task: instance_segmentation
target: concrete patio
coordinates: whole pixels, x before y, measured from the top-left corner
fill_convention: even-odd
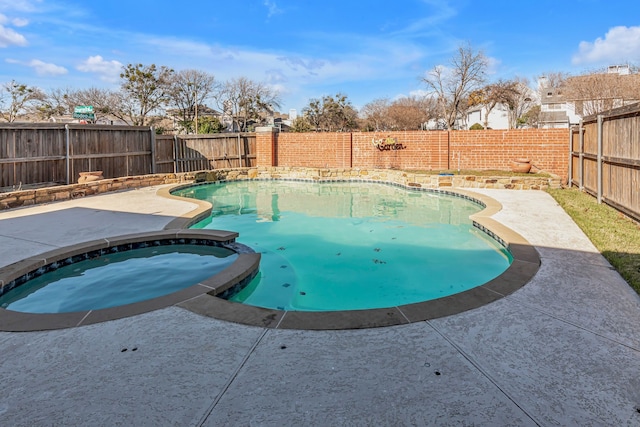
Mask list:
[[[151,425],[155,426],[284,425],[499,425],[640,426],[640,299],[550,196],[542,191],[474,190],[498,200],[504,208],[493,217],[523,236],[538,250],[542,261],[540,271],[526,286],[503,299],[461,314],[407,325],[370,329],[333,331],[297,331],[246,326],[205,317],[175,306],[128,318],[58,331],[18,333],[0,332],[0,379],[4,389],[0,397],[0,424],[8,426],[60,425]],[[172,220],[196,208],[194,203],[164,199],[156,195],[157,187],[152,187],[0,212],[0,267],[55,248],[98,238],[161,229]]]

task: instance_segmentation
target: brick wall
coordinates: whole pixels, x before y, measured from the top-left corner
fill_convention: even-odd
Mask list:
[[[568,150],[569,134],[567,129],[522,129],[514,130],[458,131],[422,131],[331,133],[283,133],[257,132],[257,166],[268,166],[335,168],[364,168],[418,170],[448,170],[465,169],[488,170],[509,170],[511,162],[517,158],[529,158],[534,166],[533,171],[541,170],[555,174],[566,180],[568,168]],[[384,150],[378,149],[374,143],[395,143]]]

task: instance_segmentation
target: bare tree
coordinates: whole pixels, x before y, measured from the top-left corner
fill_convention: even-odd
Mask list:
[[[458,48],[457,55],[452,58],[448,67],[440,65],[434,67],[422,80],[434,94],[438,104],[439,118],[444,120],[448,129],[453,129],[458,118],[465,110],[467,106],[466,100],[470,93],[484,85],[486,71],[488,64],[487,59],[482,52],[474,52],[470,45],[463,45]]]
[[[421,97],[411,96],[409,97],[402,97],[392,102],[387,99],[379,99],[365,105],[360,112],[365,129],[377,131],[386,130],[414,130],[421,129],[424,124],[436,116],[436,101],[430,97]]]
[[[9,122],[14,122],[20,114],[36,111],[37,106],[45,99],[46,95],[39,89],[34,87],[30,87],[24,84],[13,81],[4,84],[0,91],[0,117]]]
[[[522,117],[528,111],[535,105],[536,101],[534,91],[530,88],[528,79],[524,78],[516,77],[513,81],[517,90],[508,101],[509,109],[509,128],[511,129],[516,128],[523,124]]]
[[[92,87],[87,89],[81,89],[77,90],[68,88],[64,89],[53,89],[47,95],[46,101],[43,105],[42,112],[43,115],[50,114],[49,116],[58,115],[72,114],[75,107],[85,105],[94,107],[95,121],[118,115],[118,109],[120,97],[118,93],[108,89]]]
[[[577,113],[585,116],[592,115],[633,102],[640,100],[640,74],[633,73],[629,74],[608,73],[605,69],[573,77],[566,78],[562,87],[565,99],[575,103]]]
[[[510,81],[498,80],[497,82],[492,83],[472,92],[469,96],[468,104],[471,106],[479,106],[484,113],[484,121],[483,125],[486,130],[489,126],[489,117],[491,113],[497,105],[502,104],[511,110],[514,102],[520,94],[520,89],[517,82],[512,80]]]
[[[246,131],[250,120],[260,120],[262,114],[274,114],[274,108],[280,108],[280,100],[278,91],[265,84],[253,81],[245,77],[241,77],[236,79],[232,79],[226,82],[215,96],[217,104],[219,105],[225,114],[231,117],[233,130]]]
[[[403,97],[396,100],[389,106],[388,113],[391,120],[393,129],[400,130],[416,130],[421,129],[422,125],[435,116],[435,103],[433,99],[428,97],[415,97]]]
[[[56,88],[49,91],[45,96],[43,102],[38,105],[37,109],[41,119],[48,120],[56,116],[63,116],[72,112],[74,106],[70,101],[70,95],[74,90],[67,88],[64,89]]]
[[[187,69],[189,70],[182,70],[173,75],[170,80],[170,87],[168,92],[169,102],[169,106],[175,107],[183,127],[195,129],[196,127],[190,125],[197,119],[198,108],[214,95],[214,92],[217,88],[214,76],[206,72],[197,70]]]
[[[360,112],[360,115],[364,122],[364,127],[368,130],[378,131],[390,129],[392,125],[389,117],[388,116],[388,111],[390,104],[389,98],[381,98],[370,102],[363,107]]]
[[[564,86],[565,82],[570,76],[568,73],[562,72],[549,72],[541,76],[542,83],[539,88],[539,90],[544,90],[544,88],[558,89]],[[543,93],[540,93],[542,98]]]

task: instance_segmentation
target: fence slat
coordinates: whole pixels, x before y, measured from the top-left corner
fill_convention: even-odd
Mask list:
[[[255,134],[234,134],[184,135],[176,137],[172,135],[155,135],[151,127],[86,125],[45,123],[46,124],[28,123],[22,124],[4,123],[0,125],[0,188],[10,189],[22,185],[47,185],[72,183],[77,180],[79,172],[102,170],[104,178],[111,178],[147,174],[154,171],[158,173],[189,172],[232,166],[237,167],[242,166],[242,157],[246,159],[245,164],[255,163]],[[244,153],[239,151],[238,140],[246,141]]]
[[[583,121],[585,134],[584,145],[577,150],[579,158],[578,165],[584,172],[584,190],[601,200],[640,222],[640,104],[634,104],[605,112],[598,116],[587,117]],[[569,182],[581,185],[579,173],[573,166]],[[576,153],[572,153],[572,157],[575,165]]]

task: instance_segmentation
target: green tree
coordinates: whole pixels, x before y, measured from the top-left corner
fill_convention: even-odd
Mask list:
[[[353,130],[357,128],[357,112],[351,104],[346,95],[338,93],[334,96],[325,96],[321,99],[312,99],[309,103],[303,110],[303,115],[315,131],[326,131],[328,132]]]
[[[35,111],[40,104],[47,97],[40,89],[23,84],[14,80],[4,84],[1,89],[0,94],[0,117],[9,122],[14,122],[20,114],[24,114],[31,111]]]
[[[203,134],[220,133],[224,128],[224,126],[217,117],[210,117],[206,116],[199,119],[198,124],[198,133]]]
[[[310,132],[314,130],[313,127],[306,118],[302,116],[298,116],[292,123],[290,130],[292,132]]]
[[[540,105],[534,105],[526,112],[518,118],[517,122],[517,126],[520,127],[529,126],[527,127],[537,128],[539,124],[541,112],[541,108]]]
[[[137,64],[127,64],[120,75],[121,81],[121,95],[114,99],[115,104],[111,113],[117,117],[133,125],[143,126],[149,124],[148,116],[153,112],[158,110],[168,103],[171,78],[175,71],[164,66],[158,67],[154,64],[149,65]]]

